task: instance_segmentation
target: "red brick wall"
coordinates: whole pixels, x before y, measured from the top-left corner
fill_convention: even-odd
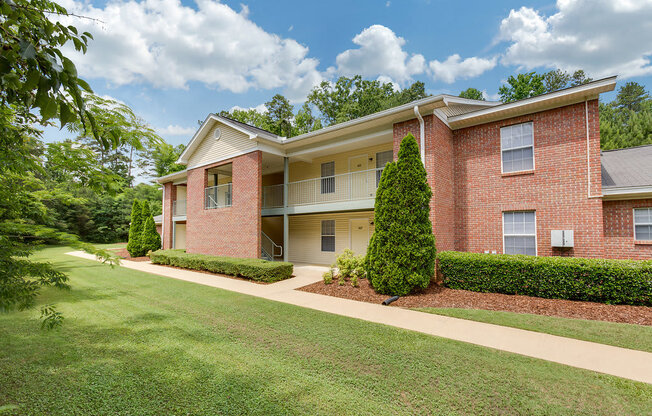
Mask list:
[[[547,111],[458,130],[454,131],[455,155],[455,250],[478,252],[489,250],[503,251],[502,234],[502,212],[510,210],[535,210],[537,225],[537,247],[539,255],[569,255],[581,257],[603,257],[602,200],[588,197],[587,154],[585,103],[581,103]],[[501,174],[500,127],[528,121],[533,121],[535,170],[527,174]],[[598,100],[589,101],[590,159],[591,193],[598,196],[601,192],[600,174]],[[550,231],[556,229],[574,229],[575,249],[552,249],[550,245]]]
[[[453,250],[455,238],[454,216],[455,212],[454,207],[453,146],[453,132],[438,118],[432,115],[424,117],[425,148],[425,164],[428,180],[433,193],[430,205],[430,218],[433,225],[433,231],[436,237],[436,245],[438,250]],[[394,154],[396,159],[401,139],[411,132],[420,145],[420,127],[417,118],[409,121],[394,124]]]
[[[172,238],[173,234],[172,217],[172,213],[173,201],[176,200],[176,186],[173,185],[171,181],[163,185],[164,189],[163,194],[163,233],[163,249],[168,249],[172,248]]]
[[[259,150],[216,164],[188,170],[186,248],[186,252],[241,257],[260,258],[262,184],[262,154]],[[232,194],[232,207],[204,210],[204,189],[207,185],[207,178],[206,169],[232,163]]]
[[[652,259],[652,243],[648,242],[647,243],[641,242],[635,243],[634,236],[633,209],[643,207],[652,207],[652,199],[645,200],[604,201],[603,206],[603,224],[605,239],[605,256],[611,258],[634,259]]]

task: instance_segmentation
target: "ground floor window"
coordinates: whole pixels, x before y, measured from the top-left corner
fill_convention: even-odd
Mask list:
[[[644,241],[652,241],[652,208],[635,208],[634,211],[634,218],[635,240]]]
[[[515,254],[536,255],[536,232],[535,211],[513,211],[511,212],[503,212],[503,228],[504,254]]]
[[[335,252],[335,220],[321,220],[321,252]]]

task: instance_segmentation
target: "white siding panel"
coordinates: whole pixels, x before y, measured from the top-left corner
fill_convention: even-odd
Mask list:
[[[248,135],[241,132],[233,128],[218,122],[214,122],[214,124],[201,140],[199,145],[190,156],[188,162],[188,169],[211,162],[215,160],[228,158],[231,155],[235,155],[247,150],[253,150],[256,145],[256,143],[250,139]],[[217,127],[222,131],[219,140],[214,139],[214,133]]]
[[[355,218],[366,218],[371,221],[373,218],[373,212],[368,212],[340,213],[326,214],[302,215],[290,216],[289,221],[289,237],[288,258],[290,262],[297,263],[305,263],[329,265],[333,263],[338,255],[342,253],[346,248],[350,248],[350,219]],[[335,252],[321,252],[321,221],[335,219]],[[370,225],[370,238],[373,231],[373,225]]]

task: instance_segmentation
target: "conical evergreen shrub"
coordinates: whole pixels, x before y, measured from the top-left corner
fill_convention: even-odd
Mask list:
[[[142,256],[142,245],[141,241],[143,225],[142,210],[142,206],[139,200],[135,199],[132,205],[131,218],[127,248],[127,250],[132,258]]]
[[[436,254],[435,241],[429,216],[432,193],[427,181],[426,171],[421,161],[417,141],[409,133],[401,142],[397,161],[386,165],[376,194],[374,220],[375,229],[371,239],[366,258],[367,274],[371,284],[377,292],[389,295],[406,295],[419,288],[426,288],[434,274],[434,270]]]
[[[141,243],[143,256],[149,251],[155,251],[161,248],[161,240],[160,236],[156,230],[156,227],[148,201],[143,201],[142,216],[144,220],[143,228],[141,236]]]

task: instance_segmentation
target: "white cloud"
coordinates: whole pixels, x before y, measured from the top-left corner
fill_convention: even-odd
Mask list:
[[[317,69],[318,60],[308,57],[308,48],[291,39],[266,32],[248,18],[248,8],[244,5],[239,13],[224,4],[211,0],[197,0],[197,10],[183,5],[177,0],[111,1],[101,9],[81,0],[61,0],[62,5],[72,12],[98,19],[105,23],[67,18],[63,18],[64,23],[74,23],[78,29],[91,32],[95,40],[91,41],[86,55],[71,53],[80,73],[86,78],[103,78],[116,85],[122,85],[143,82],[158,88],[186,88],[189,82],[199,82],[208,86],[240,93],[252,88],[286,88],[286,92],[291,98],[306,93],[313,85],[321,80],[321,75]]]
[[[194,134],[198,128],[187,127],[183,127],[178,125],[169,125],[164,128],[157,128],[155,129],[158,134],[172,136],[188,136]]]
[[[336,59],[337,67],[337,72],[341,75],[349,76],[359,74],[365,77],[375,77],[381,75],[391,78],[400,84],[404,84],[412,80],[412,76],[423,73],[425,69],[425,58],[420,54],[409,54],[402,49],[406,42],[402,37],[398,37],[391,29],[381,25],[374,25],[365,29],[353,38],[353,42],[361,48],[347,50],[339,54]]]
[[[523,7],[518,10],[511,10],[508,17],[502,20],[497,41],[506,41],[510,43],[500,63],[507,65],[516,65],[527,70],[538,67],[552,67],[567,70],[584,69],[591,77],[602,77],[616,74],[624,77],[639,76],[651,74],[650,56],[652,52],[652,0],[558,0],[556,5],[558,12],[548,17],[531,8]]]
[[[428,64],[434,80],[440,80],[446,83],[452,83],[459,79],[466,79],[476,77],[489,70],[495,67],[497,61],[496,57],[488,59],[473,57],[467,58],[463,60],[458,54],[450,55],[443,63],[435,59]]]
[[[257,112],[261,113],[261,114],[266,112],[267,108],[264,104],[260,104],[254,107],[250,107],[246,108],[242,107],[236,105],[236,106],[231,107],[229,111],[240,110],[246,110],[244,111],[250,110],[254,110]]]

